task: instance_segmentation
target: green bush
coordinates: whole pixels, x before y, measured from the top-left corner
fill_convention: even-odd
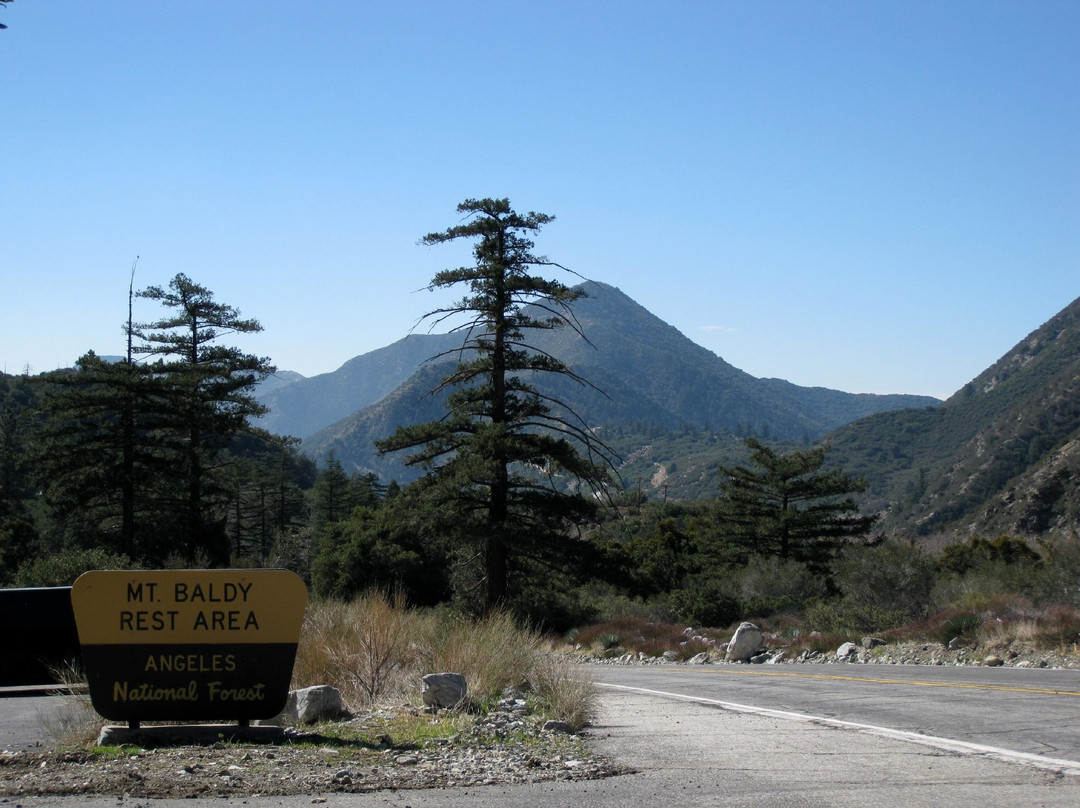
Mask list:
[[[668,602],[674,614],[679,621],[686,625],[717,627],[725,627],[740,619],[742,615],[742,608],[738,600],[722,591],[714,582],[698,587],[674,590],[668,595]]]
[[[1042,548],[1045,561],[1032,576],[1032,595],[1041,604],[1064,604],[1080,609],[1080,537],[1074,535],[1070,537],[1059,537],[1046,541]]]
[[[994,540],[988,540],[974,535],[966,544],[954,544],[945,548],[937,562],[938,568],[961,575],[978,569],[988,563],[1000,562],[1007,565],[1024,564],[1034,564],[1040,560],[1040,555],[1024,542],[1007,536],[1002,536]]]
[[[816,601],[807,608],[805,614],[808,627],[819,632],[849,638],[862,634],[883,632],[906,623],[909,615],[901,611],[893,611],[870,605],[858,605],[846,600]]]
[[[824,597],[827,592],[827,583],[822,576],[810,570],[805,564],[792,560],[784,560],[774,556],[751,556],[743,568],[730,570],[726,576],[725,589],[742,604],[742,616],[767,616],[781,612],[797,610],[807,602]]]
[[[43,587],[70,586],[84,572],[92,570],[122,570],[139,568],[126,555],[110,553],[102,548],[85,549],[73,548],[23,564],[16,575],[16,585],[22,587]]]
[[[928,611],[935,580],[933,559],[912,542],[888,541],[873,547],[850,547],[835,564],[835,581],[844,595],[843,601],[854,622],[865,624],[877,624],[872,630],[881,630],[903,622],[907,619],[922,617]]]
[[[973,639],[977,630],[983,622],[982,616],[978,613],[966,611],[944,615],[931,633],[931,637],[938,642],[946,645],[954,639],[959,638],[963,640],[969,640]]]
[[[613,633],[600,636],[597,642],[604,651],[611,650],[620,646],[621,640],[620,635]]]

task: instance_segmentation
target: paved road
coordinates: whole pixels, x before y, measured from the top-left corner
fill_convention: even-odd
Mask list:
[[[1080,671],[973,667],[866,665],[795,666],[711,665],[698,667],[594,666],[595,677],[602,682],[702,698],[718,702],[791,712],[994,747],[1021,753],[1080,762]]]
[[[60,711],[66,697],[41,694],[33,697],[13,696],[0,697],[0,750],[16,751],[50,745],[53,737],[47,726]]]
[[[890,692],[897,701],[923,702],[927,712],[942,711],[937,696],[926,702],[927,694],[943,692],[945,705],[970,690],[1016,700],[1018,708],[1039,702],[1073,704],[1067,687],[1046,686],[1058,681],[1055,674],[1015,679],[1012,671],[993,681],[983,681],[979,673],[961,673],[957,684],[947,674],[915,669],[877,671],[838,668],[780,671],[801,677],[738,673],[721,666],[693,669],[597,668],[598,678],[632,684],[603,690],[601,717],[593,731],[597,750],[638,769],[635,774],[595,782],[346,795],[338,794],[203,800],[123,801],[132,805],[171,808],[226,805],[253,808],[300,808],[320,801],[329,808],[607,808],[614,806],[665,805],[737,808],[915,808],[1008,806],[1074,808],[1080,804],[1080,776],[1065,775],[1058,769],[1012,763],[966,749],[951,752],[858,730],[841,731],[809,721],[738,711],[714,703],[722,700],[689,694],[689,690],[731,696],[735,687],[756,688],[765,706],[797,706],[793,694],[777,695],[785,690],[800,691],[812,682],[862,694],[833,700],[836,715],[875,715],[873,703]],[[27,808],[116,808],[117,798],[80,796],[63,798],[22,797],[8,801]],[[644,693],[638,686],[653,684],[667,692],[688,691],[676,697]],[[1001,720],[1009,725],[1031,723],[1001,710]],[[749,690],[742,690],[740,698],[747,702]],[[927,723],[935,731],[946,725]]]

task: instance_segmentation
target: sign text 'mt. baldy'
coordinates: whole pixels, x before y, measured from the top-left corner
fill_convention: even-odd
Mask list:
[[[248,719],[271,718],[285,706],[307,595],[301,578],[286,570],[174,570],[166,571],[92,571],[78,578],[71,593],[94,708],[111,721]]]

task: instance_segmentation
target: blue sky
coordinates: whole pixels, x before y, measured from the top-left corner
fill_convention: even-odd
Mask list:
[[[591,279],[613,284],[692,339],[749,373],[857,392],[951,394],[1080,294],[1080,4],[1073,2],[795,2],[539,2],[431,0],[427,2],[149,2],[145,0],[17,0],[0,11],[3,115],[0,185],[0,370],[38,372],[70,364],[86,350],[122,354],[129,271],[138,254],[138,289],[186,273],[266,328],[239,345],[286,368],[313,376],[401,337],[440,300],[422,289],[437,270],[469,261],[467,249],[417,246],[420,235],[456,224],[455,204],[468,197],[508,196],[516,207],[557,216],[537,238],[537,250]],[[152,320],[159,312],[143,301],[135,318]]]

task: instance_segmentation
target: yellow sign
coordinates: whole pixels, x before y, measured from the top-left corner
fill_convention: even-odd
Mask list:
[[[94,709],[107,718],[126,720],[189,720],[270,718],[284,707],[307,600],[306,586],[296,574],[285,570],[172,570],[164,571],[91,571],[76,580],[71,596]]]
[[[72,599],[81,644],[136,644],[297,643],[307,598],[306,586],[298,576],[287,570],[169,570],[165,571],[90,571],[81,576],[72,587]]]

